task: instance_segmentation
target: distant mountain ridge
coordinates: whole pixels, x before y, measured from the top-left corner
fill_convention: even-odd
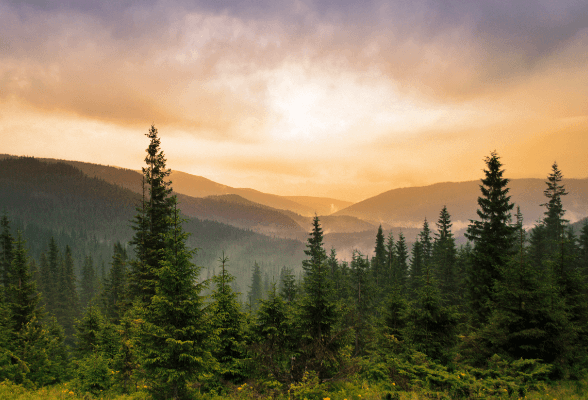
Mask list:
[[[421,226],[425,217],[431,223],[435,223],[443,206],[447,206],[448,211],[454,224],[454,230],[464,229],[471,219],[477,219],[476,211],[478,208],[477,199],[480,195],[480,181],[468,181],[466,182],[451,182],[439,183],[427,186],[394,189],[354,204],[342,210],[335,212],[332,216],[350,215],[375,224],[382,223],[397,227],[414,227]],[[544,208],[540,205],[546,202],[544,191],[546,187],[545,179],[514,179],[509,182],[511,201],[520,206],[524,219],[524,224],[528,226],[543,218]],[[562,199],[566,213],[564,217],[574,222],[588,215],[588,179],[568,179],[564,178],[563,183],[569,194]]]

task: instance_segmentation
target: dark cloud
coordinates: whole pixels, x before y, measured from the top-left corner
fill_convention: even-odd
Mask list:
[[[215,132],[220,137],[230,137],[235,131],[232,127],[241,115],[263,116],[263,104],[240,99],[238,94],[208,88],[198,94],[190,104],[178,104],[173,102],[188,86],[203,85],[219,73],[219,65],[235,64],[242,75],[253,74],[259,69],[275,67],[288,60],[327,61],[335,68],[366,70],[375,67],[387,74],[406,91],[415,91],[436,100],[467,100],[512,86],[532,75],[544,59],[556,54],[588,26],[588,3],[581,1],[542,2],[482,0],[469,2],[453,0],[423,0],[410,2],[310,0],[182,1],[25,1],[7,0],[0,8],[0,96],[15,96],[45,108],[68,109],[81,115],[103,119],[141,121],[146,117]],[[179,23],[191,11],[219,17],[207,30],[205,39],[194,37],[201,21],[188,25]],[[176,61],[174,55],[185,57],[188,50],[195,50],[195,60]],[[219,113],[219,120],[191,115]]]

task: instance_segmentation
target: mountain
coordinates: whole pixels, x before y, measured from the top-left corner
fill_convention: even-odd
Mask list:
[[[23,230],[33,257],[38,260],[41,252],[45,250],[51,236],[55,236],[61,249],[68,244],[74,251],[78,266],[86,255],[91,255],[97,263],[106,264],[107,270],[113,244],[119,241],[126,245],[134,234],[130,222],[137,213],[135,208],[141,201],[141,196],[133,191],[87,175],[70,164],[55,162],[48,163],[34,158],[5,158],[0,160],[0,211],[5,211],[14,228]],[[186,231],[191,234],[189,245],[199,249],[195,261],[207,270],[213,270],[223,250],[230,259],[231,273],[236,274],[240,286],[246,289],[251,277],[251,269],[256,261],[262,260],[269,275],[279,277],[279,268],[286,266],[299,270],[304,254],[304,245],[301,241],[273,238],[226,224],[194,218],[189,218],[185,225]],[[296,223],[277,212],[253,210],[261,220],[274,216],[276,223],[291,224],[293,229],[300,229]],[[198,205],[197,200],[184,195],[183,200],[186,206]],[[226,201],[233,210],[240,199]],[[244,218],[242,214],[237,214],[234,218]]]
[[[170,177],[175,192],[196,198],[220,195],[234,194],[250,201],[281,210],[288,210],[304,216],[327,215],[335,211],[350,205],[354,203],[329,198],[306,196],[282,196],[260,192],[254,189],[244,188],[235,188],[215,182],[206,178],[179,171],[172,170]],[[91,177],[96,177],[130,190],[140,194],[142,189],[140,172],[123,168],[76,161],[42,158],[38,159],[48,163],[65,163],[75,167]],[[0,153],[0,158],[15,158],[15,156]]]
[[[452,182],[439,183],[429,186],[394,189],[352,205],[342,210],[335,212],[332,216],[341,216],[346,215],[356,217],[374,224],[383,223],[399,227],[421,227],[425,217],[432,225],[436,222],[442,207],[446,205],[453,222],[453,227],[455,231],[464,229],[469,224],[469,220],[477,218],[477,199],[480,195],[480,181]],[[511,201],[520,206],[524,217],[525,225],[529,226],[543,218],[544,207],[540,206],[547,201],[543,193],[546,187],[545,181],[541,179],[512,179],[509,184]],[[569,194],[563,197],[563,206],[567,211],[565,217],[574,222],[588,215],[588,179],[564,179],[563,182]]]

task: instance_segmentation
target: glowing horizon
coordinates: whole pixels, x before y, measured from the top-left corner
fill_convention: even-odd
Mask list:
[[[358,201],[395,188],[480,179],[484,158],[494,149],[501,156],[509,178],[545,178],[556,160],[566,178],[588,178],[584,152],[588,139],[588,5],[574,3],[498,4],[419,1],[407,4],[372,1],[360,6],[353,2],[304,1],[256,3],[204,2],[194,5],[180,1],[147,3],[130,7],[116,2],[37,3],[10,2],[0,5],[0,131],[3,153],[75,160],[138,169],[142,166],[147,132],[152,122],[158,128],[169,167],[234,187],[249,187],[265,192],[284,195],[306,195]]]

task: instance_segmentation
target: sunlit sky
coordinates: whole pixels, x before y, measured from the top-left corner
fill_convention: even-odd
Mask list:
[[[158,129],[169,167],[236,187],[249,187],[274,194],[327,196],[355,202],[394,188],[481,178],[484,158],[494,149],[502,158],[508,178],[546,177],[554,160],[567,178],[588,178],[588,1],[496,1],[492,0],[366,1],[219,1],[22,1],[0,0],[0,153],[76,160],[141,169],[148,140],[145,136],[152,122]]]

